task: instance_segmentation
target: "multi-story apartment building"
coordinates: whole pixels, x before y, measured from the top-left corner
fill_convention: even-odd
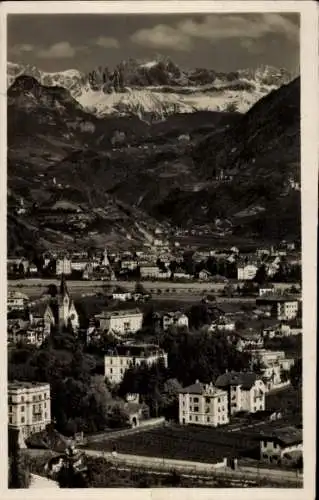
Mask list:
[[[101,331],[112,331],[117,334],[127,334],[136,332],[142,328],[143,320],[143,316],[142,312],[138,309],[132,310],[116,310],[103,312],[95,317],[99,324]]]
[[[24,310],[26,307],[29,301],[29,299],[26,295],[16,291],[9,291],[7,297],[7,311],[9,312],[15,310]]]
[[[252,372],[226,372],[226,373],[218,377],[215,384],[215,386],[228,392],[228,409],[230,416],[241,411],[252,413],[265,410],[265,396],[266,390],[265,385],[262,379]]]
[[[196,383],[179,391],[179,420],[180,424],[193,424],[213,426],[215,427],[221,425],[227,424],[229,421],[228,410],[228,398],[227,391],[217,388],[211,384],[203,384],[196,380]]]
[[[70,259],[65,256],[66,257],[60,258],[59,257],[56,261],[56,274],[57,276],[64,275],[68,275],[72,274],[72,264]]]
[[[104,373],[110,382],[116,384],[121,382],[127,369],[135,366],[139,366],[144,364],[150,366],[159,362],[162,362],[166,368],[167,366],[167,353],[166,353],[155,345],[149,344],[141,344],[125,345],[118,345],[115,349],[109,351],[104,358],[105,369]]]
[[[22,382],[13,382],[8,384],[8,422],[9,428],[14,429],[19,431],[19,439],[21,443],[32,434],[43,430],[51,421],[50,389],[50,385],[45,383],[31,382]]]
[[[267,305],[271,306],[271,316],[279,320],[290,320],[295,319],[298,315],[300,308],[301,304],[299,300],[294,298],[275,296],[269,297],[264,296],[256,299],[256,305]]]

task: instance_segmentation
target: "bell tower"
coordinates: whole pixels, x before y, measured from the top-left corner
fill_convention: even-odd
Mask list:
[[[59,326],[61,327],[65,327],[68,325],[68,321],[70,304],[70,298],[64,274],[62,274],[61,277],[60,289],[59,291],[58,312]]]

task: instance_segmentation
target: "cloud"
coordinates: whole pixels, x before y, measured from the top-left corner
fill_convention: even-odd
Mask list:
[[[104,48],[113,48],[117,49],[120,47],[120,43],[119,42],[116,38],[110,37],[101,36],[99,37],[93,41],[93,44]]]
[[[12,46],[14,47],[9,48],[9,53],[15,55],[20,55],[23,53],[27,52],[31,52],[34,50],[34,46],[30,44],[19,44],[17,45]]]
[[[242,39],[258,41],[267,35],[282,36],[291,42],[298,42],[299,31],[297,25],[290,16],[276,13],[271,14],[254,14],[208,15],[198,21],[192,18],[185,19],[172,26],[168,25],[157,25],[148,29],[142,29],[134,33],[131,37],[131,41],[134,43],[155,48],[170,48],[174,50],[188,50],[192,48],[194,39],[199,39],[214,43],[213,42],[225,39]]]
[[[60,42],[50,46],[50,47],[46,49],[42,49],[38,51],[37,56],[39,58],[58,59],[67,58],[71,58],[75,56],[78,50],[83,50],[83,47],[74,47],[68,42]]]
[[[154,48],[163,49],[168,48],[181,51],[188,51],[192,46],[192,41],[190,36],[181,32],[178,29],[171,26],[161,24],[149,29],[142,29],[136,32],[131,36],[131,40],[133,43]]]
[[[204,20],[199,22],[189,19],[181,22],[175,27],[178,31],[192,37],[200,38],[208,40],[225,39],[243,37],[250,39],[259,39],[269,34],[282,35],[288,39],[294,41],[298,39],[298,28],[294,22],[287,16],[275,13],[273,14],[247,15],[243,14],[237,15],[211,15],[205,16]]]

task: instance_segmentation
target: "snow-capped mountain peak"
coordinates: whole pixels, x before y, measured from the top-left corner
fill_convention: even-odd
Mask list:
[[[205,69],[181,70],[171,59],[159,57],[155,60],[147,61],[139,61],[132,59],[120,63],[112,70],[99,68],[88,74],[83,73],[75,68],[57,72],[45,72],[33,66],[7,62],[7,81],[9,87],[17,77],[23,75],[32,76],[43,85],[50,87],[58,86],[67,89],[76,100],[87,110],[99,116],[108,114],[115,115],[137,115],[141,118],[150,119],[163,119],[173,113],[189,113],[199,110],[223,111],[228,110],[245,112],[263,96],[291,80],[291,76],[286,70],[265,66],[255,69],[244,69],[229,73],[221,73]]]

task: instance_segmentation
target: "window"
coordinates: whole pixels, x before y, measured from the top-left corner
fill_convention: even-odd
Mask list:
[[[10,415],[9,420],[9,424],[12,424],[12,418]]]
[[[206,396],[205,401],[208,405],[210,403],[210,399],[211,398],[207,397]]]
[[[21,401],[23,404],[24,400],[24,396],[21,396]]]
[[[195,421],[198,421],[198,416],[195,416]]]
[[[36,399],[36,398],[33,394],[32,400],[35,401]]]
[[[25,418],[23,415],[21,418],[21,423],[24,423],[25,422]]]
[[[12,406],[10,404],[9,408],[9,412],[12,412]]]
[[[110,359],[109,362],[111,365],[113,360],[111,359]]]
[[[221,400],[219,396],[218,398],[218,402],[219,404]]]
[[[191,405],[190,407],[190,411],[192,412],[193,411],[193,407]]]
[[[192,416],[189,416],[189,420],[192,421]]]
[[[194,412],[198,412],[199,410],[199,406],[194,406]]]
[[[273,444],[273,448],[276,449],[277,448],[277,444],[275,441]]]
[[[45,418],[46,420],[48,415],[46,411],[45,413]]]
[[[8,398],[8,403],[12,403],[12,398],[10,395]]]
[[[110,368],[110,373],[113,373],[113,370],[114,369]]]
[[[264,441],[263,444],[264,447],[267,447],[268,443],[267,441]]]
[[[44,408],[48,407],[46,406],[46,402],[44,402]]]
[[[220,406],[218,409],[219,414],[221,411]]]
[[[193,400],[194,403],[198,403],[199,402],[199,398],[198,397],[194,397]]]
[[[21,412],[24,412],[24,406],[22,404],[21,408]]]

